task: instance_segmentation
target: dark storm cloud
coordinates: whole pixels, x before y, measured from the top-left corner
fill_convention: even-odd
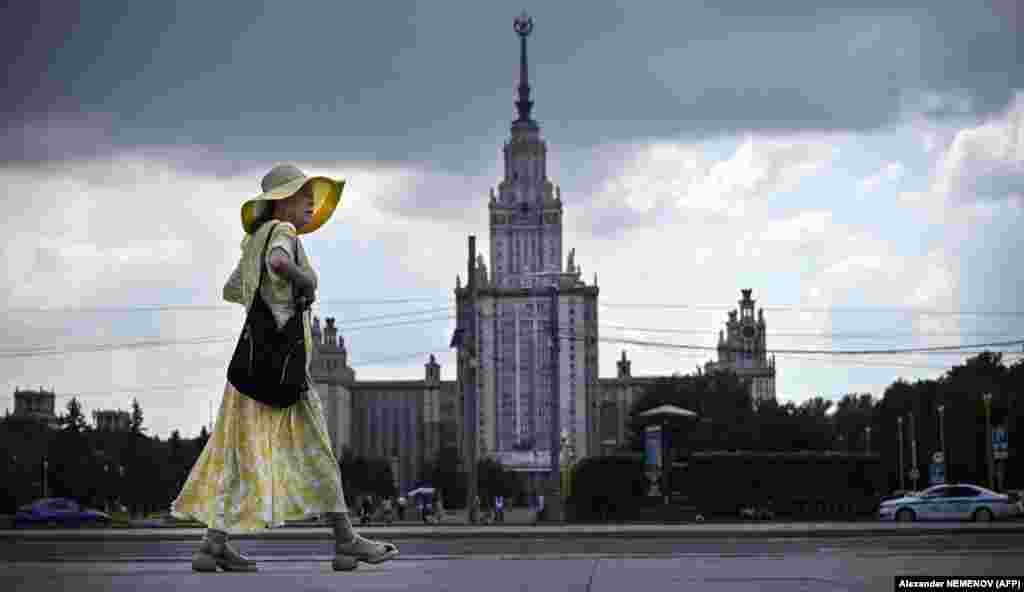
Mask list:
[[[76,105],[63,82],[50,68],[51,63],[74,29],[79,19],[79,8],[76,2],[68,0],[39,0],[30,2],[8,2],[0,15],[0,52],[4,65],[4,90],[0,95],[0,121],[2,128],[50,113],[76,111]]]
[[[4,128],[20,130],[54,113],[76,122],[78,132],[55,144],[25,144],[24,135],[7,134],[0,156],[6,160],[45,159],[121,146],[201,146],[230,160],[275,160],[283,153],[297,160],[428,161],[451,170],[474,171],[495,161],[512,117],[519,47],[510,23],[518,11],[496,2],[455,5],[380,3],[318,5],[190,2],[93,4],[88,11],[56,11],[57,2],[47,1],[40,10],[4,19],[5,52],[20,58],[7,67],[13,95],[4,99]],[[667,137],[701,138],[750,131],[873,129],[897,120],[919,92],[969,95],[971,110],[982,115],[1005,107],[1012,88],[1022,88],[1020,12],[1013,2],[856,2],[844,7],[805,2],[753,3],[733,0],[709,3],[591,4],[583,12],[573,5],[528,7],[537,23],[529,46],[536,115],[554,149]]]

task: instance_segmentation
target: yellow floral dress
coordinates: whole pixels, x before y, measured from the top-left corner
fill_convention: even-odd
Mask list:
[[[332,450],[321,401],[310,378],[311,387],[300,401],[285,410],[266,405],[243,395],[227,381],[215,426],[210,437],[177,498],[171,503],[171,515],[177,518],[198,520],[211,528],[234,534],[282,526],[286,520],[296,520],[331,512],[347,512],[338,461]],[[243,240],[241,261],[224,288],[224,299],[249,307],[259,279],[259,265],[265,266],[261,293],[281,327],[294,312],[291,283],[268,266],[269,255],[275,247],[281,247],[294,259],[297,248],[299,265],[307,269],[312,269],[292,224],[285,222],[277,224],[262,262],[259,255],[275,221],[263,225]],[[310,329],[310,312],[305,311],[304,322],[308,377],[313,344]]]

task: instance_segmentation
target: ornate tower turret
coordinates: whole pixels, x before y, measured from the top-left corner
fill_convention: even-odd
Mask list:
[[[437,362],[434,354],[430,354],[429,360],[425,365],[425,382],[428,387],[435,387],[440,386],[441,380],[440,372],[441,370],[440,366]]]
[[[314,316],[312,321],[311,334],[313,341],[314,345],[318,345],[322,344],[322,334],[319,319],[319,317]]]
[[[490,228],[491,285],[500,288],[514,288],[557,284],[562,262],[562,206],[555,186],[546,176],[546,145],[540,134],[539,125],[532,117],[527,49],[527,37],[533,32],[533,19],[524,14],[514,20],[514,30],[520,41],[520,74],[517,89],[517,118],[512,122],[510,139],[504,145],[504,177],[499,184],[496,198],[492,197],[489,206],[491,215]]]
[[[730,310],[725,333],[719,332],[718,355],[718,362],[707,366],[713,369],[723,369],[728,368],[734,371],[750,385],[752,398],[756,401],[775,398],[775,375],[774,358],[768,358],[766,348],[766,326],[763,313],[763,309],[759,309],[756,321],[754,313],[756,301],[751,298],[752,289],[741,289],[742,298],[738,301],[739,309]]]
[[[626,353],[623,349],[621,359],[617,363],[617,375],[619,379],[627,378],[631,378],[631,361],[627,360]]]

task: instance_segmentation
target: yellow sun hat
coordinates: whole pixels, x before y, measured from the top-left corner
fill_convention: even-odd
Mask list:
[[[241,217],[243,228],[247,234],[252,234],[260,223],[266,220],[272,202],[290,197],[308,184],[311,188],[314,196],[314,213],[310,223],[296,229],[298,235],[312,233],[328,221],[339,204],[345,182],[342,178],[337,180],[322,176],[307,176],[302,170],[291,164],[276,165],[261,180],[262,194],[245,202],[241,208]]]

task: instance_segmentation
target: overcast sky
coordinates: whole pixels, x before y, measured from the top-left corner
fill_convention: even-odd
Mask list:
[[[464,278],[467,235],[487,251],[487,194],[501,179],[501,148],[513,117],[520,48],[511,23],[524,7],[536,21],[528,46],[535,117],[548,144],[548,174],[563,192],[566,239],[588,282],[599,276],[601,337],[711,346],[745,287],[765,310],[769,349],[866,349],[984,343],[1024,338],[1022,211],[1024,200],[1024,82],[1020,2],[660,2],[546,3],[455,3],[215,2],[101,3],[76,8],[68,1],[44,0],[5,9],[0,26],[6,76],[0,99],[0,184],[2,188],[0,407],[13,407],[14,388],[56,388],[58,408],[78,394],[87,410],[128,407],[137,396],[152,434],[194,436],[221,400],[225,371],[245,311],[220,301],[221,290],[240,253],[239,205],[259,192],[260,177],[279,161],[348,180],[342,205],[328,225],[303,240],[321,276],[319,314],[338,318],[358,379],[420,378],[429,352],[437,354],[445,380],[455,378],[449,340],[454,323],[444,311],[459,273]],[[879,396],[892,380],[937,377],[962,354],[824,358],[778,355],[778,398],[795,401],[864,391]],[[615,361],[626,348],[636,376],[690,372],[713,354],[602,342],[599,375],[615,376]],[[179,345],[37,355],[35,348],[85,348],[146,340],[194,341]],[[32,312],[24,309],[170,306],[158,311]]]

